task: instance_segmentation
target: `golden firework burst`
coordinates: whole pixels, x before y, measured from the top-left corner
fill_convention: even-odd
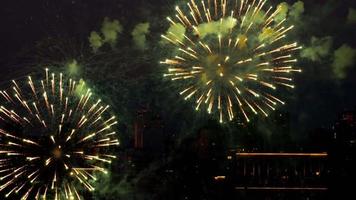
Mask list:
[[[29,76],[27,80],[13,81],[11,89],[0,91],[0,95],[3,99],[0,108],[0,191],[13,199],[81,199],[80,194],[82,188],[93,192],[92,181],[96,180],[96,173],[107,173],[106,167],[116,156],[109,154],[109,147],[119,145],[119,141],[112,127],[117,123],[116,118],[108,113],[109,106],[104,104],[99,100],[94,100],[90,89],[86,87],[84,81],[75,81],[71,79],[64,79],[63,75],[50,74],[47,68],[45,76],[42,81],[35,81]]]
[[[193,100],[196,104],[196,110],[203,108],[209,113],[217,114],[221,123],[227,120],[232,121],[239,113],[248,123],[250,119],[249,114],[261,114],[267,117],[270,110],[274,110],[278,104],[286,104],[279,98],[280,88],[294,88],[292,74],[302,70],[294,66],[297,62],[295,51],[302,48],[295,42],[290,40],[287,35],[294,27],[294,25],[287,25],[287,20],[281,5],[276,8],[270,7],[265,9],[267,0],[204,0],[200,2],[189,0],[184,8],[176,7],[176,14],[174,18],[167,18],[172,28],[162,38],[176,48],[175,54],[160,63],[168,65],[168,72],[163,76],[178,82],[182,89],[179,93],[186,100]]]

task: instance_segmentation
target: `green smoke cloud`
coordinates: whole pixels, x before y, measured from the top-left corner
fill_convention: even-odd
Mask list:
[[[301,16],[304,12],[304,2],[300,1],[299,1],[295,3],[294,3],[290,9],[289,15],[293,20],[298,21],[300,20]]]
[[[118,36],[118,34],[122,32],[123,29],[119,21],[117,20],[110,20],[110,19],[106,17],[102,25],[101,31],[103,35],[104,39],[104,41],[112,45],[113,46],[116,44]]]
[[[286,18],[289,10],[289,5],[285,2],[283,2],[279,4],[277,8],[280,10],[278,14],[274,17],[274,20],[277,22],[279,22]]]
[[[355,24],[356,22],[356,10],[352,8],[349,8],[348,18],[347,19],[348,23]]]
[[[200,24],[197,28],[200,34],[201,38],[205,38],[207,35],[212,34],[224,36],[226,34],[233,28],[236,26],[237,22],[236,18],[228,17],[221,20]]]
[[[131,34],[132,34],[133,40],[136,47],[142,50],[144,50],[146,47],[146,34],[150,33],[149,32],[150,23],[140,23],[138,24],[137,24]]]
[[[76,89],[75,87],[74,94],[75,94],[79,97],[83,96],[81,95],[85,95],[85,94],[89,88],[88,87],[86,83],[83,79],[80,79],[78,83],[77,81]]]
[[[259,41],[262,42],[271,36],[275,34],[275,33],[274,29],[273,29],[269,27],[265,28],[264,28],[261,33],[258,37]]]
[[[309,59],[313,61],[321,61],[322,58],[328,55],[329,55],[331,47],[333,42],[332,37],[328,36],[326,37],[321,38],[313,37],[311,39],[311,45],[308,47],[304,48],[301,52],[301,57]]]
[[[97,52],[103,45],[107,43],[111,45],[113,48],[117,42],[118,36],[121,32],[122,34],[123,29],[119,21],[117,20],[110,20],[110,19],[106,17],[103,22],[102,25],[101,29],[101,33],[94,31],[91,32],[89,38],[88,37],[89,41],[91,47],[94,52]]]
[[[334,61],[332,65],[333,71],[336,77],[340,79],[342,79],[346,77],[348,69],[354,66],[356,59],[356,50],[345,44],[344,44],[334,52]]]
[[[257,25],[260,25],[264,23],[265,21],[265,12],[263,10],[259,10],[261,11],[257,13],[253,16],[252,15],[246,18],[246,21],[248,25],[252,22]]]
[[[92,31],[89,37],[89,41],[90,45],[94,52],[96,52],[103,44],[103,39],[101,37],[97,32],[93,31]]]
[[[94,199],[104,199],[108,197],[121,197],[124,199],[132,199],[132,193],[134,193],[134,189],[132,184],[129,181],[127,175],[123,176],[125,177],[120,177],[121,181],[115,181],[112,179],[120,179],[111,173],[107,173],[109,174],[97,174],[96,176],[98,177],[96,182],[91,183],[96,186],[97,190],[95,190],[94,197]],[[122,198],[117,198],[120,199]]]
[[[277,8],[279,8],[279,13],[275,16],[274,20],[277,22],[279,22],[288,17],[292,20],[297,21],[301,20],[300,19],[300,18],[304,12],[304,2],[300,1],[295,2],[291,7],[288,3],[284,2],[280,3]]]
[[[166,36],[170,38],[172,38],[173,41],[175,41],[175,39],[179,39],[177,40],[182,41],[184,40],[184,35],[186,31],[186,28],[181,24],[174,24],[174,25],[172,24],[167,31],[165,35]],[[167,41],[163,39],[162,41],[161,39],[161,42],[166,43]]]
[[[80,66],[77,61],[78,60],[74,59],[68,63],[67,66],[68,73],[73,76],[74,75],[78,75],[80,71]]]

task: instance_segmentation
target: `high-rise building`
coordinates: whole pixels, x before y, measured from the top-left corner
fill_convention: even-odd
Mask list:
[[[164,127],[161,119],[159,114],[154,113],[148,108],[142,108],[137,112],[137,116],[134,122],[134,131],[133,135],[134,139],[134,148],[143,150],[149,152],[153,154],[158,154],[163,153],[165,142]]]
[[[133,133],[134,139],[134,148],[137,149],[142,149],[143,147],[143,136],[145,125],[145,121],[144,116],[145,118],[145,113],[147,113],[147,111],[146,109],[142,109],[137,112],[136,120],[134,122],[134,135]]]

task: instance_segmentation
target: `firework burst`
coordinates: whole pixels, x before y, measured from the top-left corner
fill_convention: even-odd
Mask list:
[[[204,0],[200,2],[193,0],[187,2],[185,8],[176,7],[176,14],[174,18],[167,18],[172,27],[183,30],[183,35],[170,31],[161,37],[175,46],[176,52],[174,56],[160,63],[168,65],[168,73],[163,75],[174,81],[178,81],[182,89],[179,94],[186,100],[191,99],[196,103],[195,110],[206,109],[208,113],[214,113],[218,115],[221,123],[227,120],[231,121],[236,117],[242,117],[249,123],[251,114],[268,116],[269,111],[274,110],[278,104],[286,104],[278,96],[280,88],[294,88],[292,76],[294,72],[302,72],[293,66],[298,61],[294,57],[295,51],[301,48],[297,43],[288,39],[287,34],[295,27],[291,25],[286,26],[287,21],[283,13],[283,7],[279,6],[275,9],[271,7],[265,9],[267,0]]]
[[[0,95],[3,100],[0,109],[0,191],[12,199],[81,199],[80,191],[84,190],[93,191],[92,181],[96,180],[96,173],[107,173],[106,167],[115,156],[109,154],[108,148],[120,144],[112,128],[117,122],[115,117],[108,114],[109,106],[103,105],[101,100],[94,100],[91,91],[86,87],[84,82],[64,79],[63,75],[50,74],[46,68],[46,74],[43,80],[37,82],[30,77],[26,80],[20,82],[12,81],[12,89],[0,91]]]

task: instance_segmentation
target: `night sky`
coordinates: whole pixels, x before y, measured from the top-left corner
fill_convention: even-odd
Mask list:
[[[83,77],[93,86],[94,90],[106,100],[123,119],[120,127],[123,133],[122,139],[128,147],[132,139],[132,126],[138,111],[143,108],[148,108],[163,121],[167,134],[178,140],[213,122],[205,113],[194,113],[192,107],[189,103],[179,100],[169,84],[162,77],[164,67],[158,63],[165,58],[166,52],[160,43],[160,35],[165,34],[169,26],[165,19],[168,15],[173,15],[175,6],[180,1],[170,0],[63,0],[59,1],[45,0],[5,0],[1,2],[0,15],[0,87],[5,86],[11,79],[18,79],[29,74],[40,72],[45,67],[49,66],[56,70],[64,71],[74,66],[75,72],[69,70],[74,76]],[[287,121],[290,126],[289,133],[293,144],[308,138],[309,132],[319,128],[330,128],[341,112],[356,108],[356,0],[309,0],[304,2],[304,10],[295,20],[296,29],[292,35],[303,47],[299,57],[298,66],[303,69],[303,73],[295,75],[296,89],[285,94],[288,103],[276,112],[289,113]],[[113,44],[103,44],[95,51],[89,39],[92,32],[100,33],[105,20],[119,23],[118,33]],[[142,48],[135,46],[133,31],[138,23],[149,23],[149,29],[145,32],[146,40]],[[257,120],[252,123],[260,132],[272,133],[278,129],[270,120]],[[246,131],[240,126],[228,124],[221,127],[231,135]],[[292,7],[296,1],[288,0],[286,2]],[[282,2],[273,0],[276,5]]]
[[[53,52],[52,59],[56,62],[65,62],[71,57],[84,56],[81,51],[90,51],[88,42],[88,38],[91,31],[100,29],[101,23],[105,17],[119,20],[124,30],[119,36],[119,41],[121,48],[129,48],[132,43],[129,35],[136,24],[149,21],[151,25],[148,38],[149,48],[155,48],[159,35],[165,32],[167,26],[162,19],[169,15],[174,9],[175,2],[167,0],[143,1],[136,0],[130,1],[75,1],[6,1],[1,4],[1,53],[0,62],[2,70],[2,82],[15,78],[20,74],[24,75],[31,70],[28,65],[39,65],[32,58],[32,54],[35,54],[40,43],[47,39],[67,41],[74,40],[73,48],[62,43],[62,48],[69,49],[66,56],[55,54],[59,52]],[[311,37],[321,38],[331,37],[332,44],[324,55],[319,57],[315,60],[305,58],[300,60],[300,64],[304,71],[302,75],[297,75],[297,89],[291,93],[291,99],[283,109],[291,113],[292,132],[297,135],[303,135],[309,130],[323,126],[330,126],[331,122],[337,118],[338,113],[344,110],[351,109],[355,106],[356,95],[354,91],[356,81],[354,74],[355,55],[351,59],[351,66],[346,67],[345,76],[339,78],[333,72],[332,64],[335,50],[345,44],[351,47],[355,47],[355,21],[348,20],[349,9],[356,7],[354,1],[348,0],[338,1],[315,0],[305,2],[305,10],[297,30],[296,38],[306,47],[311,46]],[[158,68],[159,55],[154,55],[154,58],[147,58],[143,64],[146,69],[140,70],[140,76],[144,76],[147,71],[147,65]],[[124,65],[131,65],[130,58],[124,59]],[[145,56],[152,53],[148,51]]]

